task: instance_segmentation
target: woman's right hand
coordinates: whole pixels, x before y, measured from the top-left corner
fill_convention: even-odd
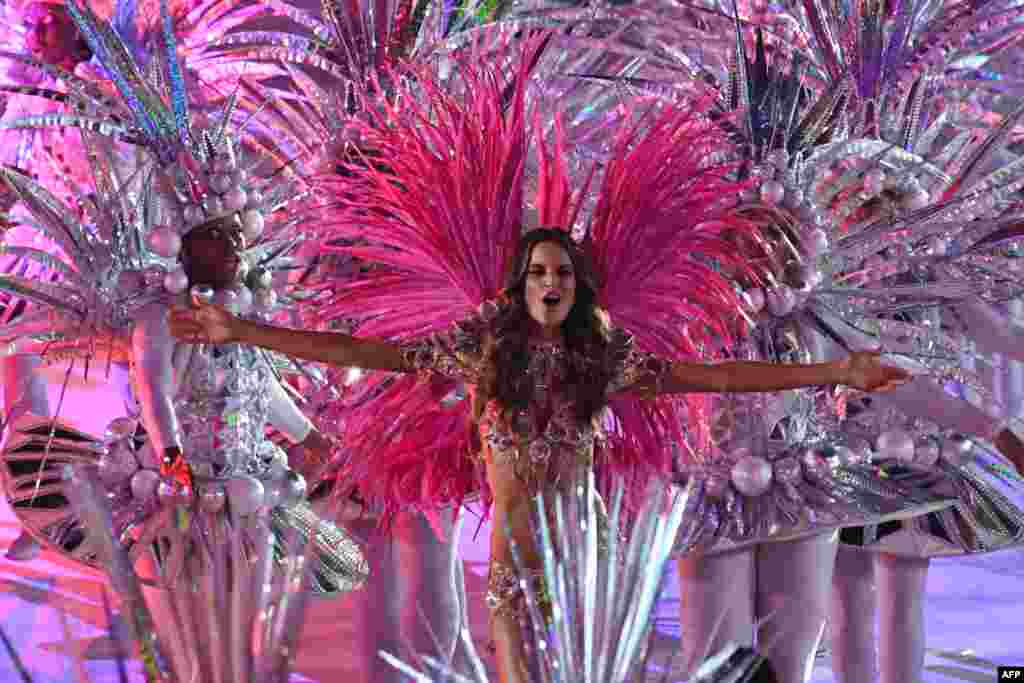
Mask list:
[[[191,307],[173,307],[169,315],[168,321],[171,334],[180,341],[191,343],[224,344],[238,340],[241,321],[222,307],[212,304],[194,300]]]

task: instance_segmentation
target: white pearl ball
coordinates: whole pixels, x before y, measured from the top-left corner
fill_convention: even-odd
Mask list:
[[[769,311],[776,317],[782,317],[791,313],[796,305],[796,296],[792,289],[786,285],[779,285],[768,292],[766,299]]]
[[[248,516],[258,511],[264,505],[265,491],[264,485],[257,479],[248,475],[237,475],[226,482],[225,487],[226,494],[232,511],[236,516]]]
[[[180,235],[174,230],[167,226],[162,226],[152,229],[147,237],[147,245],[151,251],[164,258],[176,258],[180,252],[182,245],[182,241]]]
[[[189,282],[188,278],[185,272],[182,268],[178,268],[166,274],[163,284],[164,288],[171,294],[179,294],[183,292],[188,288]]]
[[[881,433],[877,439],[876,446],[880,457],[884,459],[893,459],[902,462],[913,462],[915,454],[915,445],[913,437],[907,431],[899,429],[892,429]]]
[[[265,221],[262,214],[259,210],[251,209],[244,212],[242,217],[243,229],[243,234],[250,243],[256,240],[264,233]]]
[[[773,470],[771,464],[766,460],[758,456],[745,456],[734,465],[731,471],[731,480],[736,489],[745,496],[752,497],[760,496],[770,489],[773,477]]]

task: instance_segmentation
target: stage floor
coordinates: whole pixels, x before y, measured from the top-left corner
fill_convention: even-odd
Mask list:
[[[926,683],[994,682],[996,665],[1024,665],[1024,551],[1010,551],[972,558],[934,561],[928,580]],[[94,682],[118,681],[114,658],[115,646],[108,637],[102,596],[105,583],[101,574],[79,568],[58,557],[47,554],[25,564],[0,558],[0,623],[38,683],[74,681],[75,652],[80,653]],[[354,658],[346,656],[346,644],[358,626],[348,600],[315,602],[309,614],[293,680],[333,683],[353,674]],[[461,543],[471,610],[472,630],[481,652],[486,641],[486,617],[482,606],[485,580],[487,528],[475,538],[476,524],[467,522]],[[100,433],[109,420],[118,415],[120,400],[115,391],[91,381],[88,385],[79,382],[66,394],[63,414],[74,418],[82,427]],[[653,664],[669,661],[679,644],[678,595],[674,572],[669,572],[657,615],[657,631]],[[4,506],[0,513],[0,549],[5,549],[19,534],[13,513]],[[22,679],[4,651],[0,650],[0,683]],[[814,683],[832,682],[829,660],[819,658],[814,675]],[[53,386],[52,405],[57,405],[59,387]],[[58,367],[52,370],[55,380],[63,376]],[[132,680],[139,680],[138,667]]]

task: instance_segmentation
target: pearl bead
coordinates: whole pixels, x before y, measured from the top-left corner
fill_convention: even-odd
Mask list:
[[[152,470],[142,469],[132,475],[130,486],[133,499],[139,502],[145,502],[150,500],[156,495],[157,487],[160,481],[158,473]]]
[[[147,245],[151,251],[164,258],[175,258],[180,252],[182,245],[182,241],[180,235],[168,226],[159,226],[150,231],[147,237]]]
[[[745,456],[734,465],[731,471],[731,480],[736,489],[745,496],[752,497],[760,496],[770,489],[773,478],[773,470],[771,464],[766,460],[758,456]]]
[[[915,445],[913,437],[906,430],[892,429],[881,433],[877,439],[876,446],[881,459],[893,459],[902,462],[910,462],[914,460],[915,452]]]
[[[178,268],[165,275],[163,285],[166,290],[172,294],[179,294],[185,291],[188,287],[189,283],[188,278],[185,272],[182,268]]]

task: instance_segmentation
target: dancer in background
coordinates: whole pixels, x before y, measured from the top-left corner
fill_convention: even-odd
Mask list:
[[[69,3],[71,13],[120,90],[121,99],[109,99],[89,120],[103,122],[84,133],[97,151],[92,184],[82,192],[90,197],[89,226],[82,226],[72,209],[24,175],[4,171],[3,179],[21,203],[21,220],[34,223],[60,245],[68,262],[53,285],[10,275],[0,278],[0,288],[38,303],[48,324],[40,331],[16,325],[4,330],[9,340],[42,333],[72,347],[110,351],[128,349],[141,418],[115,420],[101,445],[83,434],[61,434],[52,456],[39,461],[35,472],[18,471],[23,462],[15,449],[4,452],[5,463],[23,479],[33,475],[42,495],[22,502],[51,507],[46,524],[32,531],[54,548],[90,565],[101,561],[106,529],[90,529],[67,504],[71,483],[60,476],[67,461],[93,470],[110,492],[114,538],[127,546],[138,571],[152,583],[148,595],[168,658],[161,673],[182,679],[221,680],[265,676],[254,668],[261,653],[251,639],[264,620],[264,600],[252,600],[252,585],[263,595],[291,568],[274,564],[295,557],[293,544],[311,544],[311,591],[332,596],[359,586],[367,571],[359,549],[344,533],[317,518],[305,503],[305,479],[294,470],[315,471],[316,461],[289,463],[286,454],[264,437],[268,421],[322,462],[331,447],[296,407],[277,375],[288,363],[242,345],[196,348],[178,344],[166,332],[168,305],[205,295],[245,316],[268,317],[291,302],[288,292],[275,290],[274,271],[292,265],[283,259],[289,241],[281,239],[294,219],[288,201],[302,184],[293,164],[282,170],[263,149],[233,132],[232,115],[247,116],[232,103],[216,113],[216,124],[190,110],[200,106],[178,68],[174,36],[166,30],[161,64],[165,71],[149,80],[113,29],[85,8]],[[267,636],[285,652],[294,653],[298,629]],[[134,156],[113,153],[123,138],[135,143]],[[283,588],[290,595],[307,588],[305,579]],[[31,251],[25,257],[48,263],[46,254]]]

